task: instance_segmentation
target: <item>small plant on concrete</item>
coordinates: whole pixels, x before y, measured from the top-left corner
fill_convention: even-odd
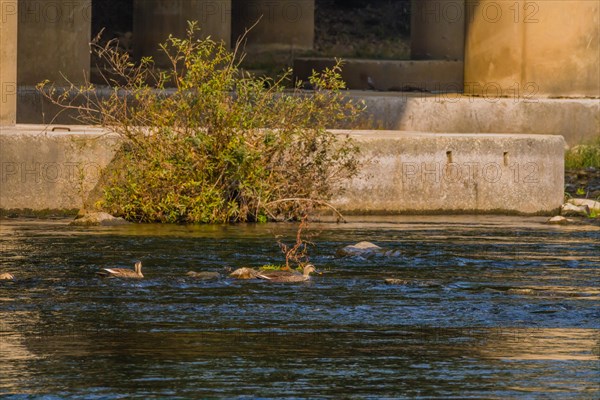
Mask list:
[[[581,169],[591,167],[600,168],[600,138],[588,143],[577,145],[568,150],[565,155],[565,169]]]
[[[345,86],[340,75],[340,65],[312,75],[309,80],[315,91],[301,91],[301,81],[289,92],[283,83],[290,81],[290,70],[277,79],[255,77],[241,71],[238,47],[230,52],[222,43],[196,38],[197,24],[190,23],[187,38],[170,38],[160,46],[172,64],[169,70],[158,70],[150,57],[133,63],[128,53],[120,51],[110,44],[93,48],[110,67],[110,74],[104,77],[113,90],[108,98],[98,98],[93,84],[60,92],[46,81],[38,87],[50,99],[66,108],[76,108],[83,123],[103,126],[123,138],[123,146],[113,165],[104,175],[104,197],[96,204],[99,208],[132,221],[183,223],[216,223],[238,221],[264,221],[282,218],[300,219],[308,205],[323,204],[341,189],[343,181],[358,172],[357,147],[348,137],[339,137],[325,130],[337,123],[355,120],[363,107],[346,99],[342,91]],[[85,104],[75,104],[81,98]]]

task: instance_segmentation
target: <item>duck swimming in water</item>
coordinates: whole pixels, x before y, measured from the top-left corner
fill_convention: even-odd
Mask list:
[[[142,267],[141,261],[137,261],[134,266],[134,270],[122,268],[103,268],[102,271],[99,271],[98,274],[105,277],[112,277],[130,279],[140,279],[144,277],[141,271]]]
[[[310,280],[310,273],[317,272],[315,267],[311,264],[307,264],[303,270],[303,275],[295,271],[273,271],[263,272],[256,276],[260,279],[268,280],[270,282],[301,282],[305,281]]]

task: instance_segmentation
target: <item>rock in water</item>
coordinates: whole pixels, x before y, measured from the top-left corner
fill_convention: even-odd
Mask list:
[[[359,256],[367,258],[375,255],[383,251],[382,248],[370,242],[363,241],[353,245],[350,245],[338,250],[336,254],[341,257],[351,256]]]
[[[86,213],[77,216],[75,220],[70,223],[70,225],[77,226],[108,226],[121,225],[128,224],[128,222],[122,218],[113,216],[107,213],[103,212],[91,212],[90,213]]]
[[[370,242],[364,241],[356,244],[347,246],[337,251],[336,254],[339,257],[357,257],[370,258],[375,256],[386,257],[400,257],[401,255],[400,250],[388,250],[380,247]]]
[[[561,216],[556,216],[551,218],[546,221],[547,224],[560,225],[565,225],[573,223],[574,221],[565,217]]]
[[[569,204],[572,204],[576,206],[587,206],[591,212],[592,211],[593,211],[597,213],[600,213],[600,202],[590,199],[585,199],[573,198],[568,201]]]
[[[563,216],[579,216],[588,217],[590,213],[590,208],[586,205],[582,205],[580,206],[568,203],[561,205],[561,210],[560,214]]]
[[[260,274],[261,273],[251,268],[244,267],[234,270],[229,276],[233,278],[245,280],[252,279],[257,279]]]

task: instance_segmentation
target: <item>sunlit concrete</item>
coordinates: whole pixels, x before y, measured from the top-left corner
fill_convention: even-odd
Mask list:
[[[563,138],[559,136],[529,135],[507,135],[429,134],[394,131],[335,131],[342,136],[348,134],[358,141],[364,163],[357,177],[347,182],[347,192],[332,201],[342,212],[352,214],[453,213],[498,213],[551,214],[562,205],[564,186]],[[52,127],[18,125],[0,132],[0,210],[73,210],[83,207],[98,181],[101,171],[110,164],[118,144],[118,138],[99,129],[78,126]]]

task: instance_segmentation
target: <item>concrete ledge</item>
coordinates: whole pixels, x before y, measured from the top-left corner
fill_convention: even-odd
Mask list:
[[[349,89],[367,90],[372,89],[387,91],[391,90],[395,91],[412,90],[436,92],[463,92],[463,75],[464,65],[462,61],[437,60],[375,60],[349,59],[344,61],[341,74]],[[330,58],[295,58],[293,68],[295,77],[306,81],[314,69],[320,71],[335,65],[335,60]]]
[[[520,135],[429,134],[392,131],[336,131],[348,134],[360,143],[365,164],[359,176],[348,182],[346,194],[332,201],[342,212],[354,214],[397,213],[496,213],[519,214],[553,214],[563,202],[564,190],[564,139],[560,136]]]
[[[118,141],[117,135],[108,135],[103,130],[81,126],[62,126],[18,125],[14,127],[0,127],[0,210],[12,210],[19,215],[31,215],[37,213],[41,215],[59,214],[81,208],[88,195],[97,184],[101,172],[113,159]]]
[[[364,101],[367,107],[366,114],[359,128],[444,133],[496,133],[562,135],[570,146],[597,138],[600,131],[600,99],[553,99],[503,98],[493,97],[491,93],[488,97],[473,97],[450,93],[429,94],[423,93],[361,91],[347,91],[348,97],[357,101]],[[17,122],[31,124],[45,123],[76,124],[74,113],[67,110],[61,110],[44,99],[34,88],[20,87],[18,93]],[[110,95],[111,90],[98,88],[98,96],[102,98]],[[333,128],[352,128],[348,126],[338,126]]]
[[[393,131],[334,131],[342,135],[349,134],[359,142],[365,163],[359,176],[347,183],[347,194],[334,200],[334,204],[347,214],[467,213],[552,214],[563,202],[564,184],[563,138],[559,136],[519,135],[430,134]],[[79,126],[49,127],[30,125],[0,128],[0,210],[7,212],[27,209],[27,213],[51,214],[53,209],[59,214],[82,207],[89,194],[95,187],[102,171],[112,160],[119,142],[117,137],[98,129]]]
[[[347,96],[356,101],[363,100],[367,107],[365,120],[361,124],[360,129],[379,129],[441,133],[499,133],[522,134],[562,135],[570,146],[596,139],[600,131],[600,99],[579,99],[501,98],[492,96],[484,97],[474,97],[449,93],[431,94],[366,92],[362,91],[350,91]]]

